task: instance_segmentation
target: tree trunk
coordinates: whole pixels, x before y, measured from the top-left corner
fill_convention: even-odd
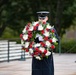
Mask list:
[[[63,7],[63,0],[58,0],[57,5],[57,9],[55,21],[55,27],[57,31],[59,36],[60,36],[61,28],[62,21],[61,23],[62,19]]]
[[[48,0],[48,4],[47,2],[48,6],[48,11],[50,12],[49,15],[49,22],[52,26],[53,24],[53,18],[54,20],[53,16],[52,5],[52,1]]]

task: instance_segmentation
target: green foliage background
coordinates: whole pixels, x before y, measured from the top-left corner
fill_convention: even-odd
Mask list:
[[[49,21],[51,25],[54,25],[57,31],[58,35],[62,38],[62,37],[68,27],[69,28],[72,24],[75,28],[76,24],[76,0],[45,0],[47,1],[41,0],[0,0],[0,38],[5,38],[3,39],[12,38],[19,38],[20,32],[21,34],[24,27],[28,22],[37,21],[37,16],[36,12],[39,11],[48,11],[50,12],[49,17]],[[67,42],[61,41],[61,46],[62,52],[66,52],[68,50],[76,44],[76,43],[75,39],[74,41],[69,41]],[[76,47],[75,47],[70,51],[75,52],[76,52]],[[65,39],[64,39],[65,41],[67,40]]]
[[[76,23],[76,0],[46,0],[48,1],[40,0],[31,0],[33,1],[29,0],[0,0],[0,37],[5,38],[11,38],[11,37],[15,38],[19,37],[19,35],[22,31],[22,30],[27,23],[28,22],[35,21],[37,20],[37,16],[36,12],[38,11],[45,10],[50,12],[49,17],[49,22],[52,24],[50,25],[55,25],[55,27],[60,37],[61,36],[65,33],[65,28],[66,30],[69,26],[70,28],[70,25],[74,25],[75,27]]]

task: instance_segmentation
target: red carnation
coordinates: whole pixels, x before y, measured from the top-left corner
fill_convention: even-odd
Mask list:
[[[26,29],[27,30],[30,28],[27,26]]]
[[[32,34],[31,34],[27,37],[32,38]]]
[[[40,44],[44,47],[45,47],[45,43],[44,42],[40,42]]]
[[[37,26],[34,26],[34,30],[38,29],[37,28]]]
[[[55,31],[56,30],[52,29],[51,32],[54,33]]]
[[[53,49],[55,49],[55,46],[53,45],[50,47]]]
[[[31,48],[32,48],[32,45],[28,46]]]
[[[43,22],[43,24],[46,24],[46,22]]]
[[[39,24],[40,23],[36,24],[36,27],[40,26],[39,25]]]
[[[47,52],[47,50],[44,50],[44,54],[48,53]]]
[[[49,37],[44,37],[44,41],[45,39],[47,42],[48,38]]]
[[[28,31],[28,35],[32,34],[32,32],[30,31]]]
[[[20,38],[22,38],[22,36],[24,35],[20,34]]]
[[[31,38],[32,38],[32,32],[30,31],[28,31],[28,37]]]
[[[32,48],[32,43],[28,46],[31,48]]]
[[[41,30],[41,33],[44,34],[44,30]]]
[[[39,51],[39,48],[35,48],[36,51]]]
[[[49,42],[52,43],[52,39],[50,39]]]
[[[36,55],[37,55],[40,53],[38,52],[33,53]]]
[[[50,29],[46,28],[47,31],[50,31],[48,30]]]
[[[25,51],[28,52],[30,51],[26,48]]]

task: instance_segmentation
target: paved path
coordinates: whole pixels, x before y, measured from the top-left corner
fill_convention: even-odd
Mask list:
[[[55,71],[55,75],[76,75],[76,61],[75,63],[76,59],[76,54],[64,54],[58,55],[60,54],[54,54],[54,59]],[[12,61],[8,63],[9,62],[6,62],[0,63],[0,75],[31,75],[31,57],[30,59],[26,59],[26,61]]]

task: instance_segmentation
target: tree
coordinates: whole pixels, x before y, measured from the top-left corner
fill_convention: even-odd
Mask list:
[[[60,37],[61,36],[62,36],[64,32],[65,34],[65,29],[69,27],[72,23],[73,21],[76,17],[75,18],[76,12],[76,0],[68,0],[70,1],[62,0],[50,0],[52,1],[48,0],[47,1],[41,0],[31,0],[33,1],[29,0],[0,0],[0,16],[1,14],[0,21],[0,36],[2,35],[4,30],[5,30],[6,27],[8,27],[14,30],[14,34],[16,31],[19,35],[20,34],[26,23],[27,25],[27,22],[30,22],[35,20],[35,21],[37,20],[37,16],[36,12],[42,10],[46,10],[50,12],[49,17],[49,21],[51,25],[55,25],[55,27]]]

